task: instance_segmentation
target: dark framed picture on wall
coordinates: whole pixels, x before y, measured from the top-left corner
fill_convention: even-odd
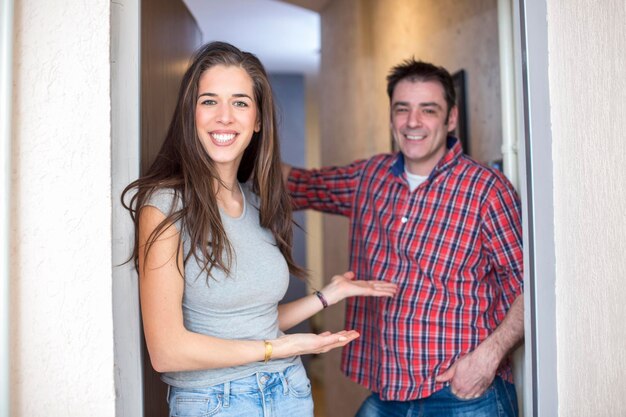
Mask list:
[[[465,71],[462,69],[452,74],[453,81],[456,94],[456,102],[458,109],[458,119],[456,128],[453,132],[454,137],[455,136],[460,140],[464,153],[469,154],[469,143],[466,106],[467,106],[466,87],[466,76]]]

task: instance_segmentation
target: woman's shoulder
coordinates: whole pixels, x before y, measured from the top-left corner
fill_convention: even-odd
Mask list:
[[[182,209],[182,197],[179,191],[173,188],[163,187],[159,188],[156,188],[147,194],[144,206],[151,206],[155,207],[164,214],[167,215]]]

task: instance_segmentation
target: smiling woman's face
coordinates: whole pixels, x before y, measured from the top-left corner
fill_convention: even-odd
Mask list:
[[[257,106],[254,100],[253,81],[244,69],[236,66],[217,65],[206,70],[201,76],[199,81],[195,115],[195,122],[198,137],[212,160],[220,171],[225,168],[236,172],[245,150],[248,146],[254,133],[260,130]]]

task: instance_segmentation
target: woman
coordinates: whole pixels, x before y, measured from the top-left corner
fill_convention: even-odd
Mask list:
[[[265,415],[264,410],[271,408],[276,415],[313,416],[309,383],[298,355],[324,352],[343,346],[359,336],[354,330],[335,333],[283,335],[283,332],[329,305],[354,295],[393,296],[396,285],[375,281],[354,281],[352,272],[336,276],[322,290],[296,301],[278,306],[288,286],[289,273],[303,277],[304,271],[294,263],[291,254],[291,209],[282,181],[273,100],[267,75],[257,58],[228,44],[216,42],[206,45],[197,52],[182,81],[175,112],[164,143],[152,166],[144,176],[127,187],[122,196],[134,193],[128,206],[136,226],[134,258],[139,274],[143,326],[151,363],[170,387],[168,399],[171,416],[225,415],[232,416]]]

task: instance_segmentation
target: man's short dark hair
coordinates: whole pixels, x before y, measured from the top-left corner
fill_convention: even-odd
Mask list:
[[[404,61],[391,69],[387,77],[387,93],[391,102],[392,96],[395,88],[398,83],[405,79],[412,82],[416,82],[435,81],[440,83],[444,91],[444,97],[448,106],[448,116],[456,101],[456,94],[452,78],[450,74],[445,68],[436,66],[430,63],[415,60],[415,58],[411,58]]]

